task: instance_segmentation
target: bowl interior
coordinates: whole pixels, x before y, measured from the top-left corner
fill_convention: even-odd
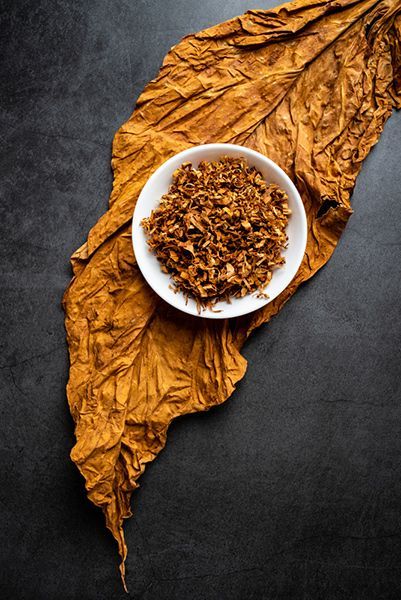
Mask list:
[[[243,315],[258,309],[270,302],[284,290],[294,277],[300,265],[305,251],[307,235],[307,223],[302,201],[294,185],[287,175],[274,162],[257,152],[244,147],[230,144],[209,144],[191,148],[172,157],[159,167],[143,187],[135,208],[132,225],[132,237],[134,251],[139,268],[150,286],[166,301],[175,307],[192,315],[210,318],[226,318]],[[193,299],[186,299],[180,291],[176,293],[170,288],[171,282],[170,276],[162,272],[157,258],[149,249],[141,223],[142,219],[149,216],[152,210],[158,206],[161,196],[166,193],[172,182],[172,174],[183,162],[190,161],[195,168],[203,160],[216,160],[223,156],[245,157],[248,164],[257,168],[268,183],[275,183],[288,193],[289,205],[292,212],[287,228],[288,246],[283,252],[286,262],[284,266],[274,271],[271,281],[266,288],[267,298],[258,298],[254,295],[248,295],[240,299],[232,299],[231,303],[219,302],[212,309],[202,309],[200,315]]]

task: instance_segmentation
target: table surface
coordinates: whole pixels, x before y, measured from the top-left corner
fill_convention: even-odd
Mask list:
[[[209,413],[182,418],[172,425],[167,447],[143,477],[141,489],[133,495],[134,517],[126,524],[129,597],[146,600],[397,599],[401,597],[401,459],[400,344],[401,114],[394,114],[363,167],[353,197],[354,213],[330,263],[294,296],[278,317],[255,333],[244,350],[249,363],[248,372],[229,402]],[[105,210],[111,187],[110,155],[112,135],[129,116],[140,91],[155,74],[167,50],[183,36],[241,13],[250,8],[267,8],[275,3],[237,0],[108,0],[75,1],[15,0],[2,9],[0,114],[1,118],[1,308],[0,559],[0,596],[5,599],[105,600],[126,598],[119,581],[115,546],[100,513],[87,501],[82,480],[68,456],[75,438],[65,396],[68,365],[60,299],[70,278],[69,255],[85,241],[88,230]]]

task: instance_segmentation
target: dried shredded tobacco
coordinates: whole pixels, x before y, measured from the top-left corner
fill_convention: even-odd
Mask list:
[[[103,510],[108,526],[118,543],[123,578],[127,551],[122,521],[131,515],[130,499],[148,462],[153,461],[166,443],[169,424],[180,415],[206,410],[227,400],[246,371],[246,362],[240,349],[252,330],[278,313],[297,288],[328,261],[351,214],[351,194],[363,161],[378,138],[393,109],[401,107],[401,0],[297,0],[271,10],[253,10],[230,21],[185,38],[170,50],[157,77],[146,86],[130,119],[118,130],[113,145],[114,180],[109,209],[92,229],[85,244],[72,255],[74,277],[64,297],[71,372],[66,392],[75,425],[76,443],[70,455],[84,477],[89,499]],[[198,143],[228,142],[247,146],[269,156],[291,177],[301,195],[307,215],[309,232],[305,257],[294,280],[278,297],[259,311],[232,321],[201,319],[175,311],[148,288],[137,266],[131,244],[131,218],[138,195],[151,174],[169,157]]]
[[[264,297],[274,269],[286,262],[281,252],[287,245],[286,227],[290,213],[287,194],[275,184],[268,185],[259,171],[254,167],[249,166],[244,158],[222,157],[219,161],[201,162],[196,169],[188,161],[174,172],[169,190],[161,199],[160,204],[142,224],[148,236],[148,244],[161,263],[163,271],[171,275],[176,289],[182,291],[187,297],[192,296],[200,307],[211,307],[219,301],[255,293]]]

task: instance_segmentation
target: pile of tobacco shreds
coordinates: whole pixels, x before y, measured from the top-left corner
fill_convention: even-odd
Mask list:
[[[286,228],[290,213],[287,194],[275,184],[267,184],[258,170],[248,165],[244,158],[223,157],[211,163],[203,160],[195,170],[190,162],[185,163],[173,173],[173,183],[149,218],[143,219],[142,225],[148,237],[148,244],[161,263],[163,271],[170,274],[174,282],[175,289],[196,300],[198,307],[211,308],[216,302],[256,292],[259,296],[267,297],[264,291],[272,276],[272,270],[286,262],[281,253],[287,243]]]

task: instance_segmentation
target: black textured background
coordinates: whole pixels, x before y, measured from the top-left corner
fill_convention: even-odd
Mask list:
[[[141,490],[132,497],[135,517],[125,525],[129,551],[127,566],[130,597],[144,600],[401,599],[401,480],[400,315],[401,114],[392,116],[380,141],[364,165],[352,200],[355,212],[330,263],[292,299],[279,316],[255,334],[244,350],[249,361],[248,374],[227,404],[206,414],[180,419],[170,430],[168,446],[143,477]],[[70,0],[1,0],[0,64],[1,284],[0,587],[1,600],[105,600],[126,598],[119,580],[115,546],[99,512],[86,501],[83,483],[68,456],[74,440],[65,395],[68,365],[60,301],[70,276],[68,257],[85,239],[88,230],[105,210],[111,186],[110,152],[113,133],[127,119],[144,84],[155,75],[166,51],[184,35],[253,8],[267,8],[275,3],[237,0]]]

